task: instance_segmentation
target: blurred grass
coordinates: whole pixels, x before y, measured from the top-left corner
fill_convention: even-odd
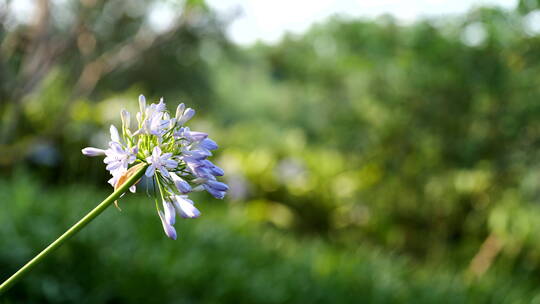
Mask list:
[[[540,289],[530,284],[526,276],[501,277],[496,269],[479,281],[467,280],[467,276],[460,271],[437,265],[421,266],[407,259],[358,244],[357,248],[340,248],[330,245],[321,239],[295,236],[253,220],[241,205],[226,206],[222,201],[197,199],[204,216],[196,220],[183,220],[178,223],[179,241],[170,241],[164,236],[151,200],[140,190],[136,195],[131,195],[121,201],[122,213],[112,207],[14,287],[0,303],[126,303],[130,302],[165,303],[394,303],[402,302],[415,303],[531,303],[532,299],[540,299]],[[0,279],[7,277],[106,196],[106,192],[78,183],[55,188],[47,187],[21,170],[11,178],[0,180]]]

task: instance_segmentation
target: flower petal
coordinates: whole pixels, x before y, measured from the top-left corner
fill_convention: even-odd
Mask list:
[[[202,141],[201,140],[200,146],[206,149],[210,150],[214,150],[218,148],[217,142],[216,144],[213,140],[209,139],[211,138],[207,138]]]
[[[163,201],[164,215],[165,220],[171,225],[174,225],[175,223],[175,209],[172,203],[167,201]]]
[[[191,191],[191,186],[185,180],[180,177],[175,173],[174,172],[170,172],[170,177],[171,175],[172,180],[179,191],[183,193],[187,193]]]
[[[167,236],[171,239],[176,240],[177,236],[175,228],[171,225],[165,220],[165,217],[162,211],[158,211],[158,214],[161,220],[164,231]]]
[[[194,160],[202,160],[209,156],[208,154],[201,150],[193,150],[189,151],[187,150],[182,152],[184,155],[189,157],[193,159]]]
[[[120,162],[113,162],[109,163],[106,167],[106,170],[111,171],[117,170],[118,169],[122,167],[122,163]]]
[[[218,176],[223,176],[224,174],[224,170],[219,167],[215,166],[210,168],[209,169],[209,170],[213,175]]]
[[[167,167],[169,168],[173,169],[171,168],[175,168],[179,165],[178,164],[176,161],[172,160],[166,160],[164,164],[166,168]]]
[[[169,178],[170,178],[170,174],[169,173],[166,169],[165,167],[161,166],[159,167],[159,171],[164,177]]]
[[[169,152],[170,153],[163,153],[160,157],[160,159],[164,161],[165,160],[171,157],[173,154]]]
[[[192,118],[195,114],[195,110],[191,109],[192,108],[187,108],[184,112],[181,118],[178,120],[178,124],[182,125]]]
[[[223,199],[226,193],[225,191],[220,191],[215,189],[211,187],[206,184],[203,185],[203,186],[205,190],[209,193],[214,197],[218,199]]]
[[[192,201],[188,199],[187,199],[183,196],[176,196],[175,206],[177,211],[182,217],[187,218],[196,218],[200,216],[200,211],[194,206]]]
[[[190,133],[189,131],[189,135],[192,141],[201,141],[207,138],[209,134],[202,132],[191,131]]]
[[[109,146],[112,152],[116,153],[117,154],[125,154],[125,152],[119,142],[111,141],[110,143],[109,141]]]
[[[227,191],[229,188],[226,184],[221,182],[212,180],[208,180],[207,183],[210,187],[219,191]]]
[[[178,120],[180,119],[184,111],[185,107],[184,103],[181,103],[177,106],[175,118]]]
[[[154,175],[155,171],[155,166],[153,165],[151,165],[146,169],[145,174],[148,177],[152,177]]]

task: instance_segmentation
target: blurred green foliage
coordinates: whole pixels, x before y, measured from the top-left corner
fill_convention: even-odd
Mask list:
[[[516,269],[537,269],[538,243],[535,217],[538,212],[537,162],[538,158],[538,60],[535,51],[540,43],[537,37],[527,35],[521,26],[519,14],[491,9],[480,9],[460,18],[428,20],[411,26],[400,26],[389,17],[373,21],[335,19],[317,26],[304,36],[289,36],[277,46],[261,46],[242,52],[243,56],[229,64],[218,63],[214,75],[220,100],[214,120],[225,120],[228,140],[222,158],[230,173],[238,171],[248,181],[252,199],[285,205],[293,215],[292,227],[319,234],[350,247],[368,243],[397,250],[419,259],[443,262],[450,260],[464,266],[471,261],[490,234],[497,239],[497,260]],[[479,45],[469,45],[464,34],[471,25],[482,27],[486,37]]]
[[[142,194],[122,200],[123,213],[111,208],[17,284],[0,303],[125,303],[282,303],[286,302],[305,303],[384,303],[395,302],[434,303],[444,298],[446,303],[530,303],[530,299],[538,296],[538,291],[526,274],[517,275],[509,282],[506,277],[490,275],[480,282],[465,284],[462,275],[448,267],[418,268],[410,260],[364,246],[351,250],[340,249],[316,239],[299,239],[261,224],[241,206],[225,208],[201,197],[197,200],[204,217],[179,223],[180,240],[174,243],[162,236],[161,227],[151,201]],[[20,172],[8,180],[2,179],[0,185],[0,206],[4,212],[0,213],[0,268],[3,275],[12,272],[101,199],[107,192],[87,185],[75,184],[52,188]]]
[[[132,14],[127,6],[110,11],[110,2],[84,1],[70,9],[81,17],[79,27],[65,32],[50,20],[48,31],[34,33],[36,25],[0,28],[1,56],[0,81],[0,165],[3,173],[0,182],[0,275],[7,276],[105,196],[106,173],[99,159],[84,159],[79,152],[82,147],[105,145],[107,125],[118,122],[121,107],[136,111],[136,96],[142,92],[155,99],[163,95],[171,108],[182,100],[199,111],[191,129],[208,131],[222,146],[215,159],[225,170],[231,189],[225,204],[199,198],[204,217],[181,223],[179,240],[171,243],[162,236],[158,219],[142,193],[127,199],[125,212],[117,214],[110,210],[13,291],[8,300],[31,302],[138,302],[149,297],[156,302],[339,302],[439,302],[489,302],[528,303],[538,301],[540,265],[539,148],[540,125],[540,35],[529,32],[525,20],[540,7],[536,1],[521,1],[515,12],[483,7],[461,16],[435,18],[404,25],[388,16],[369,21],[334,17],[302,35],[289,35],[276,45],[259,44],[249,48],[234,46],[222,35],[224,20],[198,1],[186,1],[180,8],[176,25],[165,32],[146,33],[145,14]],[[31,74],[33,41],[42,35],[66,43],[62,53],[32,59],[49,65]],[[117,34],[110,28],[134,28]],[[149,10],[155,2],[140,2]]]

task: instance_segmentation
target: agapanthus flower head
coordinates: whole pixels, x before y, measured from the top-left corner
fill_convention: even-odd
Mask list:
[[[128,171],[135,166],[142,164],[147,165],[145,175],[152,179],[159,195],[156,199],[156,209],[163,226],[166,235],[172,239],[176,239],[177,235],[174,226],[177,214],[184,218],[196,218],[201,215],[194,203],[189,197],[189,193],[196,191],[206,191],[216,198],[223,199],[228,189],[227,185],[217,180],[217,176],[223,176],[224,171],[207,159],[218,146],[214,141],[209,138],[207,133],[194,131],[183,125],[195,115],[195,111],[181,103],[177,108],[174,117],[168,112],[163,98],[157,103],[147,104],[145,96],[139,95],[139,111],[136,115],[137,121],[137,129],[131,130],[131,114],[125,110],[121,110],[122,128],[120,133],[114,125],[110,127],[111,140],[107,149],[88,147],[81,150],[83,154],[89,156],[105,156],[104,161],[106,168],[113,177],[108,182],[116,188]],[[130,190],[135,193],[135,186],[131,186]],[[159,199],[163,204],[157,204]]]

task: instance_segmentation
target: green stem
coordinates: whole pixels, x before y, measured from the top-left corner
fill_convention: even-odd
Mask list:
[[[51,253],[79,231],[105,210],[110,205],[115,201],[143,176],[147,166],[146,164],[139,169],[121,186],[111,194],[102,202],[91,211],[57,239],[22,267],[13,275],[0,285],[0,295],[7,291],[8,289],[36,265],[47,257]]]

